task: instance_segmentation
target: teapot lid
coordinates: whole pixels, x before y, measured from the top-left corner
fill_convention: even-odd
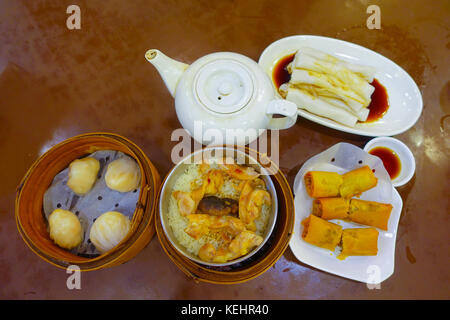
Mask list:
[[[255,90],[255,82],[251,72],[247,66],[233,59],[218,59],[205,64],[198,72],[194,81],[194,89],[199,102],[207,109],[213,112],[224,114],[234,113],[245,107],[251,99]]]

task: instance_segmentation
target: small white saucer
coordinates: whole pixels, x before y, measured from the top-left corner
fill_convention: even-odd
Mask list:
[[[376,147],[385,147],[390,149],[394,151],[398,156],[401,162],[401,170],[399,174],[396,178],[392,180],[393,187],[398,187],[406,184],[413,177],[415,170],[415,159],[412,153],[408,147],[404,143],[397,139],[390,137],[379,137],[371,140],[364,146],[364,151],[368,152],[372,149]]]

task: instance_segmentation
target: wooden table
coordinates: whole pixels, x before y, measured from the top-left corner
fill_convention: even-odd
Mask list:
[[[301,0],[269,1],[98,1],[72,1],[81,8],[81,29],[69,30],[66,25],[68,3],[60,1],[15,1],[1,0],[0,5],[0,143],[2,181],[0,188],[0,299],[324,299],[450,299],[449,262],[449,124],[446,118],[450,115],[449,52],[449,1],[372,1],[381,8],[381,29],[367,29],[366,22],[368,17],[366,1],[311,1]],[[246,283],[226,286],[192,282],[167,257],[156,237],[134,259],[123,265],[104,270],[82,274],[81,290],[69,290],[66,286],[67,274],[38,258],[25,244],[17,231],[14,219],[15,188],[31,164],[51,146],[77,134],[98,131],[114,132],[128,137],[143,149],[164,177],[173,166],[170,155],[175,142],[170,141],[170,133],[181,126],[176,117],[174,102],[155,69],[143,57],[147,49],[157,48],[176,59],[189,63],[206,54],[218,51],[238,52],[256,60],[270,43],[286,36],[301,34],[321,35],[353,42],[379,52],[403,67],[414,79],[422,92],[424,103],[423,113],[414,127],[397,137],[410,147],[416,158],[417,171],[411,182],[398,189],[404,202],[397,238],[394,274],[381,284],[381,289],[368,290],[367,285],[323,272],[298,262],[289,248],[277,263],[261,276]],[[291,184],[302,162],[342,140],[362,147],[370,139],[329,129],[304,119],[299,119],[294,127],[280,132],[280,166]]]

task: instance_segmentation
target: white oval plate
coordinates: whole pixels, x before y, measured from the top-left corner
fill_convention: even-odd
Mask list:
[[[406,131],[414,125],[421,115],[423,103],[421,94],[415,82],[406,71],[389,59],[371,50],[355,44],[341,40],[318,36],[301,35],[287,37],[274,42],[265,49],[259,58],[259,64],[272,80],[273,69],[279,59],[295,52],[301,47],[311,47],[328,53],[348,62],[375,67],[377,71],[375,77],[387,90],[390,106],[386,114],[380,119],[371,123],[357,123],[354,128],[346,126],[329,119],[315,115],[303,109],[298,110],[299,115],[322,125],[345,132],[367,136],[390,136],[399,134]]]
[[[295,178],[294,185],[295,224],[292,237],[289,244],[293,253],[299,261],[321,270],[343,277],[370,284],[378,284],[390,277],[394,273],[396,235],[403,204],[401,197],[392,185],[389,176],[380,159],[351,144],[345,143],[339,143],[306,161]],[[313,199],[307,194],[304,184],[304,176],[309,170],[330,171],[337,172],[341,174],[365,165],[375,170],[375,176],[379,179],[376,187],[363,193],[359,199],[392,204],[393,208],[388,223],[388,231],[379,230],[378,245],[378,254],[374,256],[350,256],[343,260],[338,260],[339,248],[334,252],[312,245],[304,241],[301,236],[303,228],[300,222],[310,215]],[[335,219],[330,221],[346,228],[363,228],[368,227],[360,224]]]

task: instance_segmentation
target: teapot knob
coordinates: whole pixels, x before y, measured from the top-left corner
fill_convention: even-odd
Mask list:
[[[254,85],[251,73],[247,66],[237,61],[230,59],[218,59],[207,63],[200,68],[194,81],[194,86],[196,95],[203,106],[207,109],[215,113],[226,114],[230,114],[238,111],[245,107],[251,100],[254,92]]]

